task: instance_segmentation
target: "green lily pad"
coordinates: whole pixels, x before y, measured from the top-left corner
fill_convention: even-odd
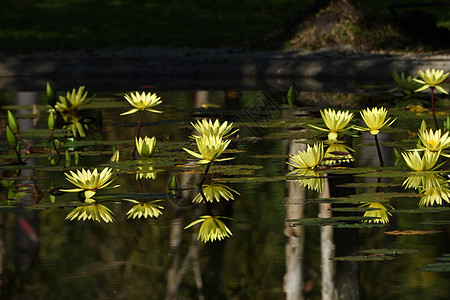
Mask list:
[[[339,187],[343,187],[362,188],[381,187],[391,187],[400,186],[399,184],[391,183],[382,183],[384,182],[379,183],[373,182],[374,183],[366,182],[363,182],[359,183],[348,183],[337,185],[335,186]]]
[[[418,268],[419,271],[434,272],[450,272],[450,262],[440,262],[436,263],[428,264],[423,267]]]
[[[426,225],[450,225],[450,220],[434,220],[432,221],[427,221],[419,222],[419,224]]]
[[[252,177],[248,176],[246,177],[242,177],[222,178],[215,178],[214,181],[226,183],[254,183],[269,182],[284,181],[285,177],[284,176],[264,177]]]
[[[335,257],[335,260],[338,261],[382,261],[393,260],[394,258],[393,256],[380,254],[377,254],[373,255],[368,255],[364,256],[360,255],[354,256],[349,256]]]
[[[422,208],[404,209],[398,209],[390,211],[390,212],[397,213],[436,213],[446,211],[450,211],[450,207],[420,207]]]
[[[389,255],[406,254],[410,254],[419,252],[419,250],[413,249],[399,249],[393,248],[391,249],[387,248],[384,248],[380,249],[373,249],[361,250],[358,252],[365,254],[382,254]]]
[[[294,222],[293,224],[294,226],[301,225],[313,226],[322,225],[338,225],[343,223],[354,222],[360,222],[366,220],[372,220],[377,218],[367,217],[347,216],[349,217],[343,217],[321,218],[312,218],[298,219],[286,220],[289,222]]]

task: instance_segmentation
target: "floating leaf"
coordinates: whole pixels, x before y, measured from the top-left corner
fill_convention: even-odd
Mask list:
[[[379,182],[381,183],[373,182],[374,183],[366,182],[362,182],[358,183],[348,183],[337,185],[335,186],[339,187],[343,187],[362,188],[381,187],[389,187],[400,186],[400,184],[391,183],[387,183]]]
[[[393,260],[394,258],[393,256],[380,254],[372,254],[374,255],[360,256],[348,256],[336,257],[335,260],[338,261],[380,261]]]
[[[347,216],[349,217],[343,217],[321,218],[314,218],[296,219],[288,220],[288,222],[295,222],[292,226],[303,225],[313,226],[320,225],[338,225],[342,223],[355,222],[360,222],[366,220],[371,220],[375,218],[367,217]]]
[[[384,232],[385,234],[392,235],[419,235],[436,234],[441,232],[443,231],[429,230],[407,230],[399,231],[401,230],[396,230],[394,231],[388,231]]]
[[[420,207],[422,208],[403,209],[397,209],[392,211],[392,212],[397,213],[436,213],[446,211],[450,211],[450,207]]]
[[[428,264],[423,267],[418,268],[419,271],[436,272],[450,272],[450,262],[438,262],[440,263],[436,263]]]
[[[373,249],[361,250],[358,252],[365,254],[382,254],[389,255],[406,254],[410,254],[419,252],[419,250],[413,249],[397,249],[395,248],[391,249],[387,248],[384,248],[380,249]]]

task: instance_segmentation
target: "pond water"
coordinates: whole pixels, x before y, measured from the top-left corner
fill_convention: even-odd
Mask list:
[[[401,97],[377,93],[331,93],[297,92],[295,104],[290,107],[283,92],[217,90],[157,91],[163,102],[156,107],[162,114],[145,112],[140,136],[156,136],[156,148],[152,160],[132,159],[139,114],[119,115],[132,108],[123,96],[127,91],[97,93],[87,88],[89,95],[97,94],[91,103],[79,109],[86,137],[73,139],[69,130],[55,129],[61,160],[53,151],[47,126],[48,108],[45,92],[5,92],[0,94],[2,109],[1,169],[0,250],[1,294],[3,299],[395,299],[446,299],[449,294],[448,276],[450,256],[448,203],[419,206],[423,196],[417,188],[405,188],[404,182],[408,176],[440,176],[445,186],[448,172],[445,165],[424,175],[410,171],[395,154],[394,149],[403,150],[415,148],[417,143],[416,133],[423,118],[432,126],[431,112],[405,108],[407,104],[427,99],[400,101]],[[358,109],[381,104],[389,109],[389,117],[399,119],[378,134],[385,166],[380,167],[374,140],[370,133],[353,131],[339,137],[351,151],[340,148],[334,152],[343,162],[333,164],[331,159],[315,173],[304,176],[289,175],[288,157],[306,149],[306,145],[325,139],[328,134],[312,129],[308,124],[324,127],[318,110],[329,107],[355,112],[353,123],[364,127]],[[231,141],[223,156],[235,159],[212,164],[205,183],[219,183],[231,187],[234,200],[215,202],[210,205],[192,202],[198,192],[194,186],[200,183],[206,165],[199,165],[183,148],[198,151],[191,135],[195,133],[190,123],[202,118],[233,122],[238,132],[230,137]],[[65,217],[81,202],[78,193],[56,193],[55,188],[69,189],[75,187],[64,177],[68,170],[113,168],[116,188],[97,191],[98,200],[114,212],[114,223],[70,220]],[[210,214],[209,209],[216,215],[232,218],[223,220],[233,235],[220,241],[202,243],[197,240],[199,225],[184,229],[199,216]],[[7,109],[11,110],[18,120],[23,137],[35,152],[22,154],[23,164],[11,165],[14,155],[6,139]],[[126,213],[134,204],[121,199],[160,199],[162,215],[156,218],[128,219]],[[379,224],[365,214],[372,203],[380,203],[388,208],[388,222]],[[119,162],[110,162],[114,146],[120,151]],[[168,189],[175,176],[177,189]],[[144,175],[140,180],[135,177],[140,172]],[[443,125],[445,113],[438,120]]]

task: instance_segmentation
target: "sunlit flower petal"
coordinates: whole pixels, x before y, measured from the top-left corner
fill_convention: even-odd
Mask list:
[[[422,80],[418,79],[414,79],[414,80],[419,83],[424,85],[423,86],[415,90],[416,92],[424,90],[428,88],[432,88],[431,89],[435,88],[442,92],[446,94],[448,94],[448,92],[442,88],[441,83],[448,77],[449,73],[445,73],[445,75],[443,70],[435,70],[434,67],[431,71],[428,67],[425,71],[419,70],[418,73]]]
[[[154,137],[150,138],[146,136],[143,140],[140,136],[138,140],[138,137],[135,138],[136,148],[141,157],[146,159],[150,158],[153,154],[154,150],[156,146],[156,138]]]
[[[59,101],[56,103],[55,108],[62,113],[65,113],[76,110],[77,108],[81,106],[89,103],[93,98],[87,98],[88,93],[84,91],[85,87],[84,86],[80,86],[77,90],[73,89],[71,93],[67,92],[65,97],[61,96],[59,97]]]
[[[140,111],[147,111],[157,113],[162,113],[162,111],[160,111],[152,109],[152,106],[153,107],[162,103],[162,102],[158,96],[154,93],[153,94],[149,92],[149,93],[142,92],[140,95],[137,91],[135,94],[133,93],[124,96],[127,101],[133,106],[136,107],[120,115],[126,115],[134,113]]]
[[[328,129],[324,129],[311,124],[308,125],[316,129],[324,131],[329,131],[328,138],[330,140],[336,140],[338,136],[338,133],[352,128],[353,127],[345,128],[352,119],[354,114],[347,111],[337,111],[333,109],[326,109],[320,112],[324,122]]]
[[[229,123],[226,121],[221,124],[220,123],[218,119],[216,119],[213,123],[212,120],[203,119],[201,120],[197,120],[197,123],[191,123],[191,124],[195,129],[198,132],[202,135],[210,135],[219,136],[223,138],[226,138],[237,132],[239,129],[233,130],[235,131],[229,132],[232,130],[233,124],[232,122]],[[200,136],[194,135],[195,138],[200,138]]]
[[[323,143],[317,143],[312,146],[308,145],[306,151],[298,151],[298,154],[290,155],[289,159],[292,163],[286,162],[291,166],[295,168],[308,168],[313,169],[321,164],[324,156]]]
[[[450,142],[449,131],[445,132],[442,136],[441,129],[434,131],[431,129],[424,128],[424,129],[419,130],[418,135],[423,146],[423,147],[420,148],[431,150],[430,151],[434,152],[442,150],[447,148],[450,146]]]
[[[389,117],[386,121],[387,111],[384,107],[379,108],[375,107],[371,109],[367,108],[360,112],[361,116],[366,124],[367,128],[355,127],[355,129],[366,131],[370,131],[371,134],[374,135],[378,134],[381,129],[389,126],[396,120],[395,118],[391,122]]]
[[[408,167],[415,171],[422,171],[431,170],[436,164],[440,154],[440,150],[436,152],[432,152],[428,150],[422,151],[415,149],[411,151],[402,152],[402,155]],[[423,152],[423,156],[420,155],[421,152]]]
[[[231,141],[229,140],[223,140],[223,138],[219,136],[211,135],[203,135],[195,139],[200,154],[197,153],[183,147],[184,150],[193,156],[200,159],[197,163],[200,164],[206,164],[215,161],[223,161],[232,159],[234,158],[228,158],[218,159],[218,158],[228,146]]]
[[[79,188],[67,189],[61,189],[61,191],[70,192],[79,192],[84,190],[87,194],[86,193],[86,198],[90,198],[94,195],[97,190],[105,188],[111,184],[114,180],[110,180],[113,173],[113,170],[110,168],[104,168],[99,174],[97,167],[92,171],[88,169],[77,170],[76,173],[70,170],[69,173],[65,173],[66,179],[73,184]],[[118,187],[117,185],[112,188]]]

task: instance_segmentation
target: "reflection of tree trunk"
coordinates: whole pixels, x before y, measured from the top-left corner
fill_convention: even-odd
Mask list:
[[[330,300],[334,299],[334,270],[335,246],[333,240],[333,226],[321,226],[321,252],[322,286],[322,300]],[[331,209],[332,207],[331,203],[319,203],[319,218],[332,218],[332,213]],[[325,179],[324,189],[318,198],[330,198],[330,190],[329,183],[328,179]]]
[[[285,246],[286,262],[286,273],[284,277],[284,292],[286,295],[286,299],[291,300],[304,299],[303,292],[304,288],[303,261],[305,234],[304,226],[291,227],[291,222],[286,221],[284,233],[287,237],[286,248]],[[287,181],[288,195],[286,201],[286,220],[304,218],[304,202],[306,195],[306,187],[300,187],[297,181]],[[299,150],[304,150],[306,145],[295,140],[291,141],[289,150],[290,154],[297,154]]]

